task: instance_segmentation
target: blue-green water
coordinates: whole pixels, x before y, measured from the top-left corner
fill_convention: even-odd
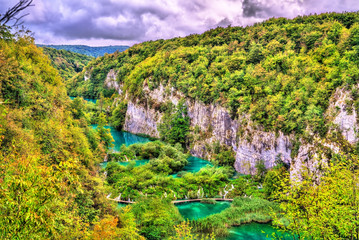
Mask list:
[[[148,160],[134,160],[135,164],[135,166],[141,166],[146,164],[150,161]],[[131,162],[132,162],[134,161],[129,161],[127,162],[117,162],[119,165],[126,166]],[[106,168],[106,167],[108,163],[109,162],[104,162],[100,163],[100,165],[102,168]]]
[[[123,208],[121,207],[125,207],[129,204],[122,203],[118,203],[117,206],[118,209]]]
[[[192,172],[198,172],[199,170],[207,165],[213,166],[212,165],[209,161],[199,158],[192,156],[188,158],[188,163],[183,169],[183,171]]]
[[[114,140],[114,147],[111,149],[118,153],[120,151],[120,147],[124,144],[127,146],[137,143],[145,143],[151,141],[147,138],[143,137],[127,132],[121,131],[119,131],[112,127],[108,126],[107,126],[104,128],[110,129],[111,134]],[[97,128],[97,124],[93,124],[92,126],[95,130]]]
[[[82,98],[86,101],[91,102],[96,104],[97,99],[96,99]],[[70,97],[71,100],[75,99],[77,97]]]
[[[188,160],[188,164],[184,167],[182,171],[191,172],[197,172],[202,168],[208,165],[211,166],[213,166],[209,161],[199,158],[192,156],[187,159]],[[175,178],[177,178],[178,177],[177,173],[171,175]]]
[[[233,227],[229,229],[229,234],[227,237],[217,238],[215,239],[222,240],[266,240],[275,239],[274,236],[278,238],[280,235],[281,239],[290,239],[291,235],[282,233],[269,224],[249,223],[251,224],[244,224],[238,227]],[[230,207],[230,202],[217,202],[216,204],[212,204],[196,202],[189,202],[191,203],[175,204],[181,215],[186,219],[197,219],[206,217],[210,215],[218,213],[229,207]]]
[[[229,207],[230,207],[230,202],[226,202],[224,201],[222,202],[217,202],[216,204],[212,204],[197,202],[191,202],[187,203],[177,204],[176,205],[180,213],[184,218],[184,219],[188,219],[192,220],[193,219],[197,219],[209,216],[210,215],[218,213]]]
[[[275,229],[272,225],[268,224],[251,223],[249,224],[244,224],[238,227],[234,227],[230,228],[229,232],[230,232],[229,236],[222,238],[218,238],[218,240],[260,240],[281,239],[292,239],[292,236],[289,234],[284,234],[279,231],[280,230]]]

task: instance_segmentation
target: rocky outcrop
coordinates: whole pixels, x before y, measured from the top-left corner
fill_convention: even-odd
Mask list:
[[[292,147],[291,138],[281,133],[276,137],[275,133],[252,130],[250,141],[245,137],[239,139],[238,144],[236,149],[234,149],[236,152],[236,160],[235,167],[238,172],[245,173],[254,174],[256,170],[255,167],[256,163],[260,160],[262,160],[266,168],[271,168],[276,165],[276,160],[280,158],[284,163],[290,164],[292,160],[291,155]]]
[[[357,114],[353,106],[348,106],[348,101],[349,103],[353,100],[349,91],[341,88],[336,91],[333,97],[330,105],[328,110],[331,114],[335,116],[333,120],[333,123],[337,124],[339,129],[344,137],[349,143],[353,144],[358,141],[357,131],[359,130],[357,122]],[[352,109],[349,111],[347,110]]]
[[[281,133],[277,136],[273,133],[249,129],[247,125],[243,126],[236,120],[231,119],[228,110],[218,104],[211,104],[207,105],[199,101],[194,101],[186,98],[186,104],[188,107],[188,115],[190,119],[192,129],[198,128],[201,133],[201,137],[193,142],[190,151],[192,155],[204,158],[211,158],[211,151],[208,150],[212,145],[218,142],[222,145],[226,145],[233,149],[236,159],[235,167],[240,173],[251,174],[255,173],[255,166],[258,161],[262,160],[267,168],[273,167],[277,158],[280,157],[284,162],[291,163],[291,146],[290,137],[286,136]],[[141,103],[128,100],[128,107],[124,126],[124,130],[134,133],[143,133],[155,137],[159,137],[158,127],[161,121],[162,114],[154,109]],[[143,93],[146,99],[159,104],[163,104],[169,101],[176,105],[183,96],[172,88],[166,89],[161,85],[151,91],[146,85],[143,89]],[[238,133],[240,128],[246,129],[246,133],[240,137]]]
[[[198,157],[207,158],[211,158],[211,153],[210,148],[216,143],[228,146],[234,151],[236,160],[235,167],[237,171],[246,174],[254,174],[256,170],[255,167],[258,161],[262,160],[266,168],[271,168],[276,164],[276,160],[279,158],[284,162],[291,165],[291,170],[292,176],[299,175],[303,167],[314,170],[318,168],[323,162],[318,161],[319,157],[313,158],[317,152],[316,143],[305,143],[300,140],[301,144],[295,158],[291,158],[295,136],[287,136],[282,133],[266,132],[259,129],[253,129],[247,117],[246,121],[241,121],[232,119],[227,109],[218,104],[205,104],[199,101],[195,101],[191,99],[185,99],[183,95],[172,88],[161,85],[151,90],[144,82],[143,91],[143,98],[147,100],[147,104],[141,103],[137,100],[127,99],[128,103],[128,107],[124,126],[124,130],[134,133],[143,133],[155,137],[159,137],[159,133],[158,128],[163,115],[154,105],[160,105],[171,101],[176,106],[181,99],[185,100],[187,106],[191,124],[191,129],[197,129],[198,133],[192,132],[193,135],[197,136],[190,147],[191,154]],[[336,92],[336,98],[331,103],[330,112],[335,110],[335,114],[331,113],[333,120],[342,132],[344,137],[348,142],[353,143],[357,142],[356,133],[356,113],[349,114],[346,108],[345,101],[349,96],[346,91]],[[111,70],[108,74],[105,86],[115,88],[122,94],[121,88],[116,81],[116,73]],[[322,145],[337,152],[339,147],[324,141]]]
[[[155,137],[159,138],[158,125],[162,115],[158,112],[153,109],[147,107],[147,108],[139,104],[134,103],[134,102],[130,100],[128,101],[126,117],[125,119],[124,130],[136,134],[141,133],[149,135]]]
[[[120,85],[117,81],[117,74],[112,68],[107,75],[104,83],[107,88],[114,88],[119,94],[120,95],[122,94],[122,90]]]
[[[84,76],[84,80],[85,82],[90,79],[91,75],[92,74],[88,71],[85,71]]]
[[[192,127],[198,126],[202,131],[207,133],[209,137],[200,141],[197,141],[191,149],[191,154],[199,157],[210,158],[210,152],[206,149],[206,145],[214,144],[217,141],[222,144],[232,147],[236,158],[235,167],[238,172],[248,174],[252,174],[256,171],[255,166],[258,161],[262,160],[267,168],[273,167],[275,164],[276,158],[280,157],[285,163],[290,163],[291,159],[291,150],[292,146],[289,136],[284,136],[281,132],[278,137],[273,133],[249,129],[250,127],[241,125],[237,120],[232,120],[227,110],[219,105],[206,105],[197,101],[193,103],[188,102],[188,114],[191,120]],[[239,136],[238,130],[241,128],[246,130],[244,136]]]

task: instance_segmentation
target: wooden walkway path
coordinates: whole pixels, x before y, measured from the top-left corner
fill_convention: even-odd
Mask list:
[[[201,202],[202,200],[206,200],[223,201],[228,201],[232,202],[234,200],[232,199],[215,198],[204,198],[202,199],[191,199],[179,200],[175,200],[171,202],[174,204],[180,203],[193,202]],[[132,201],[120,200],[108,198],[109,200],[118,202],[119,203],[133,204],[137,202]]]

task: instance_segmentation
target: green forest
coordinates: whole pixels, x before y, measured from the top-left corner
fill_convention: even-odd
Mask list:
[[[45,48],[50,48],[60,50],[70,51],[71,52],[89,56],[92,57],[100,57],[105,55],[106,54],[111,54],[117,51],[121,52],[124,51],[130,47],[126,46],[109,46],[97,47],[93,47],[82,45],[48,45],[38,44],[37,46]]]
[[[215,28],[204,33],[166,40],[150,41],[134,45],[123,52],[117,51],[96,59],[72,52],[38,47],[29,33],[12,29],[0,23],[0,239],[82,239],[159,240],[226,239],[232,228],[251,223],[270,224],[280,235],[268,236],[275,239],[359,239],[359,168],[357,146],[350,145],[337,130],[326,113],[332,96],[339,87],[350,91],[351,99],[347,103],[347,109],[357,112],[359,108],[358,80],[359,76],[359,12],[301,16],[293,19],[275,18],[246,27]],[[318,145],[323,153],[308,157],[319,160],[325,156],[327,164],[317,171],[305,168],[299,181],[290,178],[290,166],[278,156],[274,167],[267,169],[262,160],[256,163],[256,174],[248,175],[234,173],[235,155],[229,148],[214,142],[212,148],[214,158],[198,171],[186,171],[190,158],[189,147],[194,140],[191,133],[201,130],[191,128],[185,98],[209,104],[219,103],[229,110],[231,118],[269,132],[291,134],[308,142],[319,136],[337,143],[341,147],[338,153]],[[129,99],[150,105],[143,95],[144,86],[154,90],[161,85],[168,89],[172,87],[184,96],[176,106],[171,103],[153,106],[164,115],[159,129],[160,139],[141,135],[149,141],[121,145],[119,151],[113,151],[115,140],[110,131],[123,129]],[[185,218],[177,201],[189,200],[211,207],[220,205],[219,200],[227,202],[228,207],[220,212],[196,219]],[[116,81],[127,94],[126,98],[104,85],[110,69],[117,72]],[[83,98],[97,99],[96,104]],[[137,165],[137,161],[147,161],[142,165]],[[293,153],[300,147],[294,144]]]
[[[58,50],[51,48],[47,47],[43,47],[43,51],[50,59],[53,65],[59,72],[62,78],[66,81],[72,78],[77,73],[82,72],[83,69],[93,58],[89,56],[65,50]]]
[[[199,100],[205,103],[221,103],[229,109],[233,118],[240,118],[248,113],[253,123],[269,131],[281,131],[285,133],[303,134],[307,130],[323,136],[327,133],[328,127],[325,112],[329,104],[329,98],[339,86],[353,91],[353,108],[357,106],[357,90],[353,88],[358,78],[358,73],[359,13],[347,13],[343,14],[331,13],[326,14],[298,17],[292,20],[276,18],[244,28],[238,27],[216,28],[199,35],[195,34],[182,38],[144,42],[133,46],[125,52],[109,55],[92,62],[85,69],[91,72],[91,82],[84,82],[84,72],[75,77],[69,85],[71,93],[91,98],[98,98],[103,90],[103,84],[110,69],[116,69],[118,82],[123,84],[123,89],[129,93],[132,98],[141,98],[144,82],[151,89],[157,88],[160,84],[172,86],[189,98]]]

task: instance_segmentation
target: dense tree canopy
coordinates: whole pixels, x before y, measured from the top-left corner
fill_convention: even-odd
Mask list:
[[[32,38],[18,34],[12,35],[7,28],[1,28],[0,45],[0,210],[1,214],[0,223],[0,239],[89,239],[93,233],[94,226],[101,225],[101,219],[111,219],[115,221],[121,221],[121,216],[125,219],[124,215],[116,216],[116,211],[114,207],[105,197],[104,185],[98,174],[98,165],[103,159],[107,145],[87,123],[82,107],[81,102],[75,101],[71,105],[63,82],[57,71],[50,64],[50,60],[34,44]],[[136,228],[126,228],[132,221],[130,217],[126,223],[122,223],[123,229],[136,236]],[[121,232],[120,225],[116,225],[117,232]]]
[[[64,50],[57,50],[52,48],[44,47],[43,46],[43,50],[46,55],[48,55],[53,65],[59,72],[61,76],[65,81],[68,80],[78,73],[82,71],[85,66],[93,59],[92,57],[72,52]]]
[[[187,96],[207,103],[220,102],[230,110],[233,118],[241,118],[242,115],[249,114],[252,121],[268,130],[280,130],[286,133],[302,133],[307,130],[320,134],[325,134],[327,130],[325,112],[329,104],[329,98],[338,86],[351,87],[359,77],[357,55],[359,40],[359,13],[329,14],[300,17],[290,20],[282,18],[273,19],[245,28],[237,27],[217,28],[200,35],[191,35],[187,37],[146,42],[133,46],[124,52],[106,56],[90,63],[85,69],[90,81],[83,82],[85,71],[79,74],[71,83],[71,91],[75,94],[91,97],[98,96],[100,92],[108,92],[103,84],[107,74],[111,68],[118,72],[117,80],[132,97],[141,98],[144,83],[151,89],[157,88],[160,84],[173,86]]]

